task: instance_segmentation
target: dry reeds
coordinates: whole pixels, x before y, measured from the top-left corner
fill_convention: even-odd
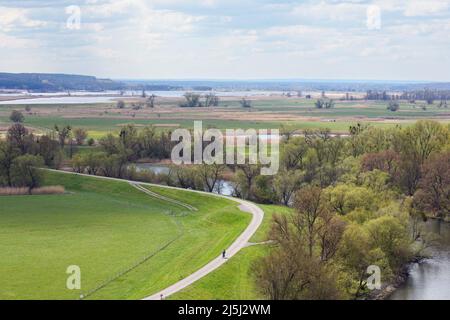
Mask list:
[[[31,195],[44,195],[61,194],[65,193],[65,188],[62,186],[49,186],[45,187],[35,188],[31,190]],[[2,187],[4,188],[0,188],[0,196],[5,196],[26,195],[30,195],[30,191],[29,188],[23,187]]]

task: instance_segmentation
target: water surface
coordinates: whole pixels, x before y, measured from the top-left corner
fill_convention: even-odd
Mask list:
[[[433,257],[419,264],[414,264],[411,269],[409,279],[397,290],[393,294],[390,298],[392,300],[450,300],[450,224],[436,220],[432,220],[428,222],[426,227],[428,231],[440,236],[439,241],[439,246],[429,251]]]

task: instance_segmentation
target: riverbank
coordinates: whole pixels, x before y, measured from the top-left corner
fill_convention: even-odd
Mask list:
[[[415,264],[419,264],[428,258],[423,256],[418,256],[403,266],[399,272],[393,280],[382,285],[382,288],[379,290],[374,290],[368,294],[366,300],[388,300],[396,290],[406,283],[410,275],[410,270]]]
[[[393,300],[450,300],[450,266],[450,223],[446,222],[442,219],[430,219],[424,225],[424,229],[430,236],[435,237],[433,240],[433,245],[428,247],[426,252],[427,256],[418,258],[405,265],[403,272],[391,283],[383,287],[383,292],[379,292],[379,298]]]

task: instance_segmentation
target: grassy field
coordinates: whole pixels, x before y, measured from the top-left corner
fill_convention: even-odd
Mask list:
[[[415,104],[401,102],[399,112],[392,112],[387,110],[387,102],[373,101],[336,101],[335,107],[331,109],[316,109],[314,105],[316,99],[311,99],[279,97],[254,97],[252,101],[252,109],[241,108],[238,99],[224,98],[219,107],[211,108],[180,108],[176,105],[181,101],[171,98],[159,98],[156,109],[145,108],[140,110],[134,110],[130,107],[123,109],[117,109],[114,104],[56,105],[49,104],[33,105],[30,112],[24,112],[25,105],[0,105],[0,131],[4,130],[10,123],[8,117],[12,110],[22,110],[25,114],[25,124],[39,131],[51,130],[56,125],[69,125],[86,129],[92,138],[99,138],[110,132],[118,132],[123,125],[131,123],[139,127],[153,125],[162,130],[177,128],[193,128],[193,120],[203,120],[205,128],[210,127],[222,129],[253,128],[258,129],[286,127],[299,130],[328,128],[337,133],[347,133],[350,125],[360,122],[368,123],[374,126],[387,127],[398,125],[408,125],[419,119],[434,119],[445,122],[450,122],[450,111],[446,108],[439,108],[437,102],[431,106],[419,101]]]
[[[139,299],[158,291],[192,273],[216,256],[243,231],[251,219],[250,215],[241,212],[233,202],[208,196],[159,188],[151,188],[156,192],[172,197],[197,207],[200,211],[190,212],[183,208],[160,201],[140,192],[124,182],[114,182],[55,173],[46,173],[46,183],[50,185],[64,185],[68,192],[64,195],[38,196],[14,196],[0,197],[0,283],[0,299],[77,299],[81,293],[85,294],[106,283],[106,286],[88,296],[87,299]],[[66,270],[69,265],[78,265],[81,269],[81,290],[70,291],[66,287]],[[116,275],[132,266],[143,258],[155,254],[146,261],[126,274],[115,279]],[[163,250],[159,250],[165,245],[169,246]]]
[[[243,249],[227,263],[218,269],[177,294],[173,295],[170,299],[177,300],[232,300],[236,299],[245,300],[256,300],[265,298],[258,292],[255,278],[252,269],[257,260],[267,254],[270,249],[270,245],[261,244],[247,247]],[[264,222],[250,241],[254,243],[259,243],[267,240],[267,234],[273,214],[287,214],[293,210],[286,207],[276,206],[261,205],[265,213]]]

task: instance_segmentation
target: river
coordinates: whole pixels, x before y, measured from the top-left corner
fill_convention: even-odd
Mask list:
[[[431,232],[439,236],[438,246],[430,250],[430,254],[432,254],[432,258],[426,260],[419,264],[415,264],[411,267],[410,274],[406,282],[391,295],[390,300],[450,300],[450,223],[443,222],[438,220],[430,220],[426,226],[427,231]]]
[[[150,171],[156,174],[168,174],[170,170],[169,167],[163,165],[144,163],[140,163],[138,164],[134,164],[137,170],[140,171],[145,170]],[[215,193],[227,196],[231,196],[233,194],[233,190],[234,190],[232,185],[229,181],[223,180],[219,180],[218,182],[218,186],[216,186],[216,190],[213,192]]]

